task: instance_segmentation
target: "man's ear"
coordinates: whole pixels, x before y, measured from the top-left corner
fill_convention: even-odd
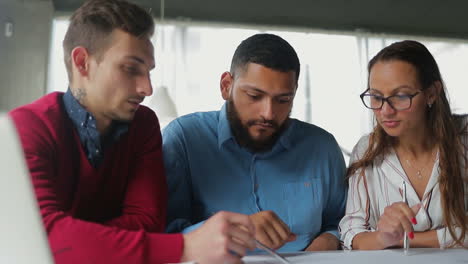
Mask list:
[[[426,91],[426,101],[428,105],[432,105],[440,94],[442,90],[442,83],[439,81],[435,81]]]
[[[224,100],[228,100],[230,96],[230,94],[232,87],[234,79],[230,72],[224,72],[221,76],[220,85],[221,93]]]
[[[89,59],[90,57],[88,52],[87,49],[81,46],[79,46],[74,48],[71,52],[71,60],[72,68],[73,72],[77,73],[82,76],[88,76],[89,66]]]

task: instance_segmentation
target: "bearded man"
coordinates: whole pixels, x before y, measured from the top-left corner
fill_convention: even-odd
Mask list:
[[[178,118],[169,124],[163,131],[163,156],[169,190],[168,217],[167,231],[188,233],[201,227],[210,216],[219,211],[225,210],[249,215],[255,227],[255,238],[269,247],[283,251],[316,250],[333,250],[339,247],[338,224],[344,213],[346,199],[345,164],[339,146],[331,134],[314,125],[290,118],[294,98],[297,90],[300,67],[298,56],[292,46],[279,36],[271,34],[256,34],[244,40],[237,48],[233,57],[230,71],[221,75],[220,85],[222,97],[226,102],[220,111],[194,113]]]

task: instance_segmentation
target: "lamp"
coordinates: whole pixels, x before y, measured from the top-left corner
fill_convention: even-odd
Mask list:
[[[161,129],[165,127],[168,123],[178,117],[177,112],[175,104],[169,95],[168,90],[166,86],[160,86],[155,89],[154,96],[150,99],[152,99],[150,103],[152,108],[155,110],[159,119]]]

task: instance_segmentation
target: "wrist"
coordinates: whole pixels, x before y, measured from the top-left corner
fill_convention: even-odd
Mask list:
[[[193,257],[191,257],[189,252],[188,241],[190,241],[190,234],[183,234],[183,247],[182,254],[180,262],[186,262],[193,261]]]
[[[389,243],[390,242],[386,239],[385,238],[385,234],[382,232],[377,230],[377,231],[374,232],[376,236],[375,243],[375,248],[379,250],[394,246],[393,244]]]

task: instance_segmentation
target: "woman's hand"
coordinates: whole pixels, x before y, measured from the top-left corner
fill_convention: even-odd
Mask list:
[[[414,238],[413,224],[418,224],[415,217],[420,208],[420,203],[410,208],[406,203],[401,202],[397,202],[385,208],[384,212],[381,216],[377,225],[377,238],[380,244],[385,248],[396,246],[400,245],[400,241],[404,238],[404,232],[407,232],[410,239]]]

